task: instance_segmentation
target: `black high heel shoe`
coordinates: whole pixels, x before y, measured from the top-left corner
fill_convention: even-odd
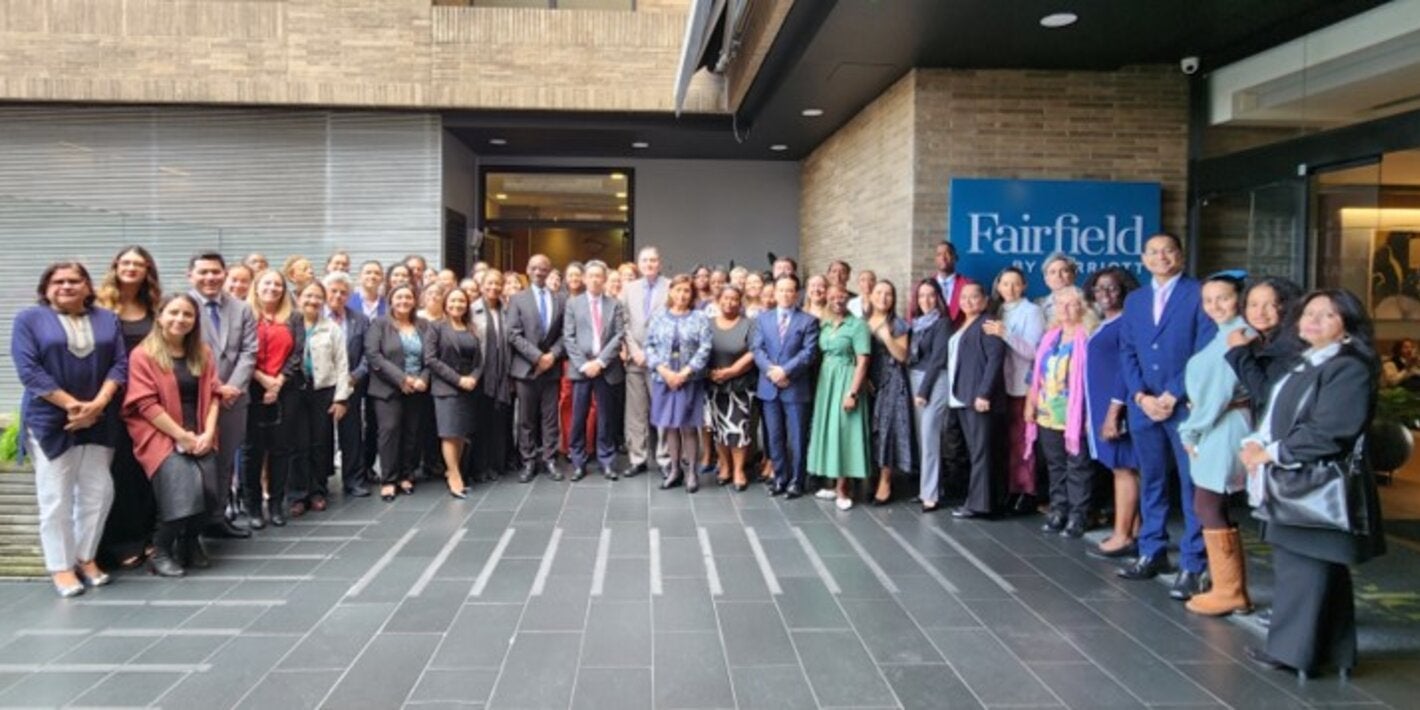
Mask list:
[[[381,487],[380,498],[385,502],[391,502],[395,500],[398,490],[396,486],[392,485],[386,485]]]

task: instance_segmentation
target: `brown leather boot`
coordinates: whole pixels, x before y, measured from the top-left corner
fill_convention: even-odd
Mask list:
[[[1221,616],[1234,613],[1243,614],[1251,613],[1253,608],[1247,593],[1245,560],[1238,528],[1207,529],[1203,531],[1212,586],[1209,591],[1191,596],[1185,607],[1192,613],[1208,616]]]

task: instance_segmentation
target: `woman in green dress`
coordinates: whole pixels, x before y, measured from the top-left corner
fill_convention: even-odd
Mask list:
[[[852,507],[852,496],[849,490],[849,479],[866,479],[870,468],[870,438],[867,402],[859,402],[865,383],[871,351],[871,340],[865,322],[847,312],[848,293],[840,284],[829,287],[824,316],[820,324],[819,344],[821,361],[815,398],[807,463],[808,471],[815,475],[837,479],[836,502],[838,509],[846,511]]]

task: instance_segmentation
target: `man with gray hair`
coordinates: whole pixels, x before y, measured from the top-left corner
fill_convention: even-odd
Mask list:
[[[625,438],[630,465],[627,475],[631,476],[647,470],[648,442],[650,427],[650,380],[648,376],[644,346],[648,325],[653,315],[666,307],[668,280],[660,279],[661,259],[658,249],[653,246],[645,246],[638,252],[637,265],[641,277],[624,285],[620,298],[626,321],[625,345],[628,356],[626,366]],[[664,470],[671,460],[662,442],[657,442],[656,459]]]
[[[346,402],[348,413],[337,422],[337,429],[342,485],[347,497],[366,497],[371,494],[367,486],[368,470],[362,444],[364,430],[363,407],[368,380],[368,365],[364,357],[364,340],[371,321],[359,310],[348,308],[348,303],[354,284],[349,275],[343,272],[330,272],[322,278],[327,298],[325,316],[340,327],[345,335],[351,392]]]

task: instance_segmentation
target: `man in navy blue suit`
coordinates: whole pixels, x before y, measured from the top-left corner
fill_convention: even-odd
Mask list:
[[[1168,476],[1170,457],[1179,479],[1186,530],[1180,544],[1180,569],[1169,595],[1183,601],[1202,590],[1206,558],[1200,527],[1193,511],[1193,492],[1189,457],[1182,446],[1177,427],[1186,416],[1185,368],[1189,358],[1214,338],[1216,327],[1201,309],[1199,282],[1182,274],[1185,256],[1179,238],[1164,233],[1153,235],[1146,243],[1142,262],[1152,276],[1147,285],[1130,293],[1125,302],[1120,339],[1123,373],[1129,392],[1128,420],[1132,442],[1141,468],[1141,526],[1138,542],[1138,557],[1132,565],[1119,571],[1119,576],[1132,580],[1149,579],[1170,569],[1167,552]]]
[[[752,339],[754,359],[760,373],[756,396],[761,402],[768,440],[766,444],[776,474],[769,490],[771,496],[785,494],[789,499],[802,496],[806,475],[806,455],[814,388],[811,378],[811,368],[817,349],[819,330],[817,320],[796,307],[799,282],[794,275],[783,275],[774,282],[774,294],[777,307],[760,314]]]

